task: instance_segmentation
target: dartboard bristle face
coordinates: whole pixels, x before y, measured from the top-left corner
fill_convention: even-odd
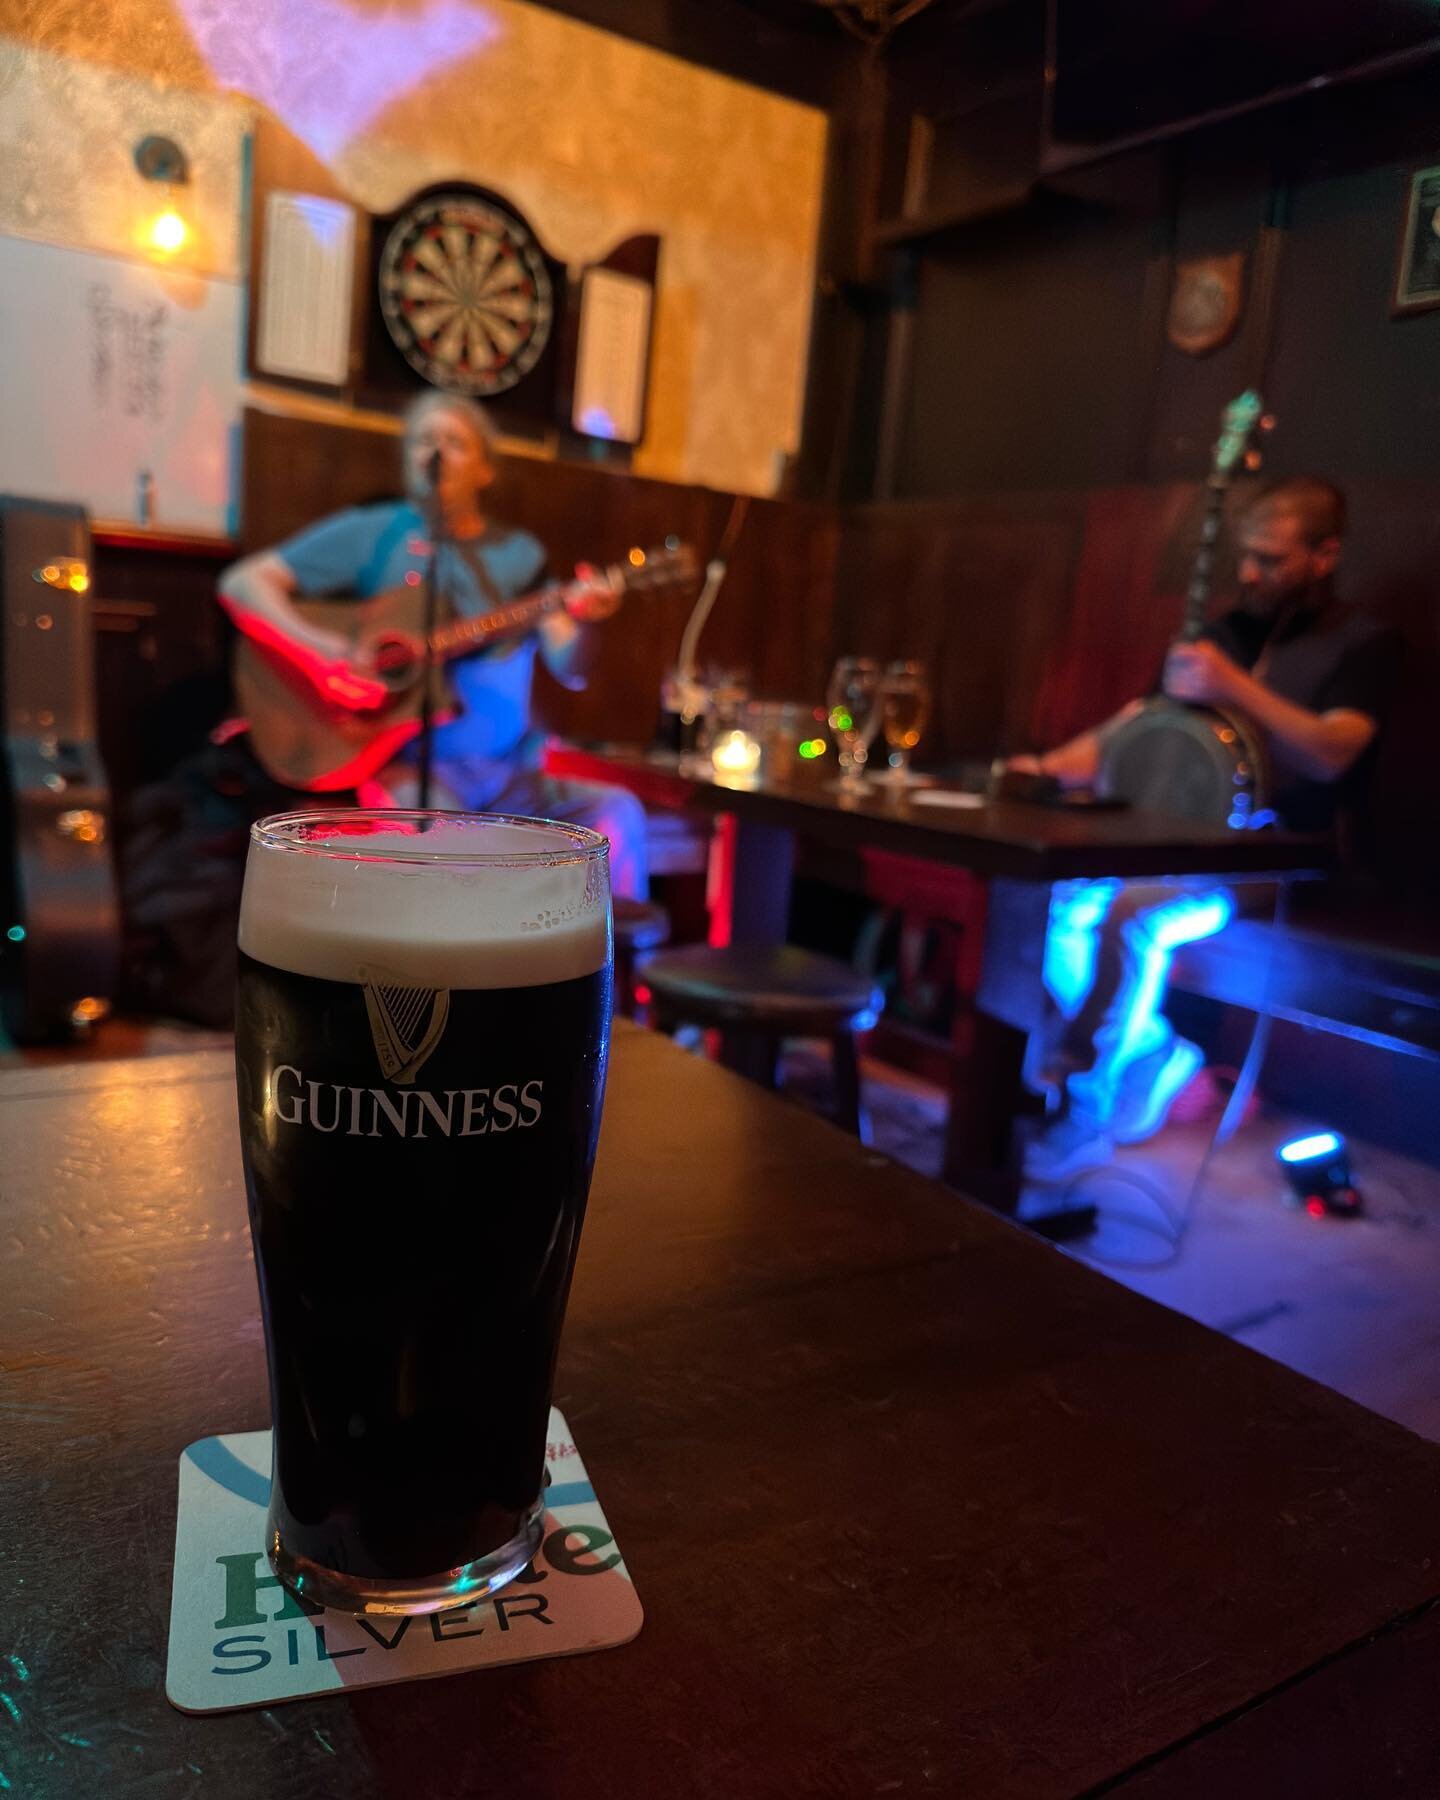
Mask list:
[[[523,223],[503,209],[473,195],[458,192],[425,196],[408,206],[389,230],[379,264],[379,300],[386,327],[399,352],[422,378],[438,387],[474,396],[491,396],[513,387],[534,367],[549,340],[553,319],[553,291],[544,256]]]

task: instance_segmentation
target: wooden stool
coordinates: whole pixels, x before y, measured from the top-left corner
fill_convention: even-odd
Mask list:
[[[883,995],[871,981],[837,960],[793,947],[734,946],[727,948],[693,946],[661,953],[649,961],[644,972],[656,1024],[667,1032],[684,1023],[713,1028],[722,1032],[722,1062],[773,1089],[778,1085],[778,1055],[785,1036],[828,1037],[832,1048],[838,1122],[868,1142],[868,1129],[861,1102],[856,1033],[874,1027],[883,1006]]]
[[[613,903],[616,1009],[625,1017],[634,1017],[634,989],[636,970],[652,952],[668,942],[671,928],[669,916],[664,907],[648,902],[618,898]]]

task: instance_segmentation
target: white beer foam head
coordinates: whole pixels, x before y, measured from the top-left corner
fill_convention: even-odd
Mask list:
[[[314,813],[279,815],[254,827],[247,864],[239,930],[239,947],[250,957],[291,973],[347,982],[382,980],[452,989],[536,986],[582,977],[604,966],[610,955],[610,911],[606,841],[595,833],[562,824],[464,814],[438,815],[418,831],[415,816]]]

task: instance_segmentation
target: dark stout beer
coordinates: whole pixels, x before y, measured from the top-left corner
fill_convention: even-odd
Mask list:
[[[240,935],[237,1054],[242,1144],[269,1359],[275,1450],[269,1535],[272,1562],[300,1594],[356,1611],[420,1611],[492,1589],[525,1565],[540,1527],[545,1443],[555,1359],[598,1135],[610,1015],[608,892],[603,841],[573,828],[445,815],[423,832],[416,818],[342,813],[264,822],[252,841]]]

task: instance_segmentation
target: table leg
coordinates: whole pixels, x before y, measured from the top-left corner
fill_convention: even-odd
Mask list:
[[[787,939],[795,856],[794,835],[788,830],[739,819],[727,813],[719,818],[712,843],[707,897],[710,911],[710,945],[782,945]],[[722,1032],[719,1037],[719,1059],[723,1064],[773,1090],[777,1085],[778,1042],[752,1032]]]
[[[1043,958],[1050,899],[1049,884],[995,878],[988,884],[982,918],[964,937],[959,977],[960,1005],[955,1032],[943,1172],[946,1180],[1010,1215],[1017,1209],[1020,1191],[1020,1172],[1014,1126],[1024,1098],[1023,1075],[1029,1036],[1044,1018]]]
[[[729,813],[719,819],[712,847],[709,890],[711,944],[720,948],[729,944],[782,945],[787,939],[795,856],[794,834],[788,829],[741,820]]]
[[[1021,1080],[1027,1041],[1024,1034],[972,1006],[957,1027],[947,1119],[942,1175],[948,1183],[1012,1217],[1018,1208],[1021,1182],[1015,1143],[1014,1124],[1023,1092]]]

